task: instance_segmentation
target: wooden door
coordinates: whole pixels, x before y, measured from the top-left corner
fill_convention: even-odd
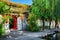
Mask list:
[[[13,29],[16,30],[17,30],[17,19],[16,15],[12,15],[14,21],[13,22]]]

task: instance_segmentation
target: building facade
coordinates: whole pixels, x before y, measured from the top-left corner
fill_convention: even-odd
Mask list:
[[[28,14],[28,5],[19,4],[19,3],[10,2],[9,0],[0,0],[1,1],[3,1],[5,3],[7,3],[5,4],[9,7],[7,8],[10,8],[8,12],[7,12],[10,17],[11,15],[12,19],[9,19],[9,23],[8,21],[9,25],[9,28],[12,29],[17,30],[19,28],[16,26],[20,25],[20,29],[22,30],[23,23],[19,24],[16,24],[20,21],[17,21],[19,17],[17,16],[20,16],[20,20],[24,19],[22,18],[27,18]],[[22,15],[25,14],[25,16]],[[22,26],[21,27],[21,25],[22,25]]]

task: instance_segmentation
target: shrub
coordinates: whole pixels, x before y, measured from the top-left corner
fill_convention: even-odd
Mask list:
[[[27,31],[35,32],[39,31],[40,28],[37,26],[33,26],[35,27],[28,26],[27,29]]]
[[[32,13],[30,14],[29,15],[28,20],[28,24],[27,31],[31,31],[34,32],[39,31],[39,28],[36,23],[37,18],[36,20],[36,15]]]

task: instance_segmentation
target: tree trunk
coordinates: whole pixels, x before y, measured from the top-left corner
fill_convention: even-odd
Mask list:
[[[56,29],[57,22],[57,18],[55,21],[55,27]]]
[[[58,21],[58,19],[56,17],[55,24],[55,28],[59,28]]]
[[[43,21],[43,31],[44,29],[45,23],[43,18],[42,23]]]
[[[49,28],[50,30],[51,23],[51,19],[49,22]]]

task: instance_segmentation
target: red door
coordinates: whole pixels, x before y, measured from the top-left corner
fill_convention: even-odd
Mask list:
[[[17,19],[16,15],[12,15],[13,19],[14,19],[13,24],[13,29],[16,30],[17,30]]]

